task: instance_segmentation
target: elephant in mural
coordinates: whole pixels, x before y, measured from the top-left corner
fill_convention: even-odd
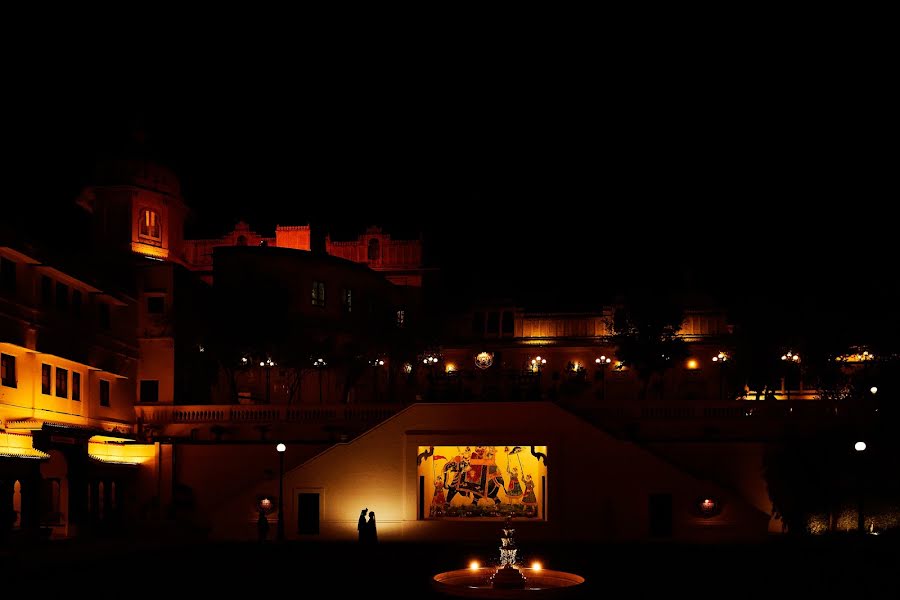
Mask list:
[[[453,460],[447,462],[443,468],[444,486],[448,491],[445,503],[450,504],[457,494],[472,499],[472,504],[476,504],[480,498],[489,498],[499,505],[501,501],[497,496],[500,490],[504,488],[504,478],[493,460],[487,461],[480,457],[484,454],[477,448],[468,459],[458,456]]]

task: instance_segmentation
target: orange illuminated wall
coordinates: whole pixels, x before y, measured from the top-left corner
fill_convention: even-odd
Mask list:
[[[308,251],[311,249],[311,237],[309,225],[293,226],[285,226],[277,225],[275,235],[275,246],[283,248],[289,248]]]

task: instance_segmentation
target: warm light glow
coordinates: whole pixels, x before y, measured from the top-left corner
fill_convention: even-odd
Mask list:
[[[862,441],[861,441],[854,443],[854,449],[859,452],[865,451],[867,447],[866,443]]]
[[[407,362],[408,363],[404,363],[403,367],[403,371],[408,374],[412,372],[412,364]]]
[[[718,362],[718,357],[713,357],[712,360],[714,362]]]
[[[546,364],[547,362],[547,360],[545,359],[541,359],[541,364]]]
[[[533,561],[531,565],[531,569],[535,571],[541,571],[542,569],[542,564],[537,561]]]
[[[138,465],[150,461],[156,457],[156,450],[153,444],[124,443],[120,441],[96,441],[95,438],[108,439],[103,436],[94,436],[88,443],[88,455],[95,460],[106,463]]]
[[[695,359],[691,359],[687,361],[687,368],[691,370],[697,369],[699,365],[698,366],[698,361]]]
[[[453,363],[447,363],[445,367],[445,369],[447,373],[451,373],[456,371],[456,365]]]
[[[600,358],[596,358],[598,359],[595,359],[595,363],[599,364],[601,363],[601,359]]]
[[[279,443],[276,447],[277,452],[282,453],[286,451],[286,445],[283,443]]]
[[[575,361],[573,364],[573,367],[575,371],[577,371],[581,368],[581,364],[579,362]]]
[[[541,356],[537,356],[536,359],[538,361],[542,361],[542,360]]]
[[[261,361],[259,364],[260,368],[261,367],[265,366],[265,363]]]
[[[379,360],[378,363],[379,366],[383,366],[384,365],[384,361],[383,360]]]
[[[478,561],[474,560],[469,563],[469,569],[475,571],[473,570],[477,570],[480,568],[480,564]]]
[[[875,386],[873,386],[870,388],[870,392],[873,394],[876,394],[878,390],[879,389]]]

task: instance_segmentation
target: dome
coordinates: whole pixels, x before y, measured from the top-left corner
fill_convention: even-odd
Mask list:
[[[95,185],[101,186],[108,185],[130,185],[148,189],[171,196],[180,197],[180,184],[179,180],[172,170],[155,162],[144,159],[118,159],[104,161],[98,164]]]

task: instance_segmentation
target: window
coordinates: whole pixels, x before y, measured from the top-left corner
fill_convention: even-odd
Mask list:
[[[374,238],[369,240],[368,245],[367,253],[369,262],[376,261],[380,259],[380,247],[379,240]]]
[[[164,314],[164,308],[165,300],[163,296],[151,296],[147,298],[147,312],[150,314]]]
[[[500,327],[500,317],[498,311],[490,311],[487,315],[487,335],[498,335]]]
[[[67,398],[68,396],[68,370],[57,367],[56,370],[56,397]]]
[[[53,289],[53,282],[50,278],[46,276],[41,276],[41,300],[44,305],[48,305],[52,303]]]
[[[100,398],[99,397],[100,406],[106,407],[110,407],[110,382],[107,380],[102,380],[102,378],[99,382],[99,386]]]
[[[4,386],[13,388],[17,387],[16,374],[16,357],[8,354],[0,354],[0,382]]]
[[[158,240],[161,239],[161,231],[158,212],[147,209],[143,209],[140,214],[140,221],[139,234],[143,237],[147,237]]]
[[[504,311],[502,315],[502,334],[507,335],[512,335],[514,332],[514,316],[512,311]]]
[[[242,235],[237,238],[236,243],[237,246],[247,246],[247,238]]]
[[[352,290],[345,288],[342,292],[342,304],[344,312],[348,313],[352,312]]]
[[[41,380],[42,394],[49,395],[51,394],[51,365],[46,364],[42,364],[41,371]]]
[[[80,401],[81,379],[81,373],[74,371],[72,373],[72,401]]]
[[[316,306],[325,307],[325,286],[324,282],[318,281],[313,281],[312,286],[312,305]]]
[[[396,311],[396,325],[399,329],[405,327],[406,322],[405,319],[405,310],[401,309]]]
[[[140,385],[140,402],[158,402],[159,380],[141,380]]]
[[[72,312],[74,316],[81,316],[82,296],[81,291],[72,289],[72,294],[71,302],[72,308]]]
[[[297,498],[298,514],[297,524],[298,528],[298,534],[309,535],[319,535],[319,512],[320,498],[318,493],[300,493]]]
[[[485,324],[484,317],[484,313],[479,311],[473,312],[472,327],[472,332],[474,335],[481,336],[484,334],[484,328]]]
[[[5,258],[0,257],[0,290],[9,293],[14,293],[16,288],[16,263]]]
[[[64,283],[56,282],[56,305],[58,310],[63,311],[67,310],[68,306],[68,288]]]
[[[103,329],[110,329],[110,305],[104,302],[100,302],[97,306],[98,308],[98,322],[99,326]]]

